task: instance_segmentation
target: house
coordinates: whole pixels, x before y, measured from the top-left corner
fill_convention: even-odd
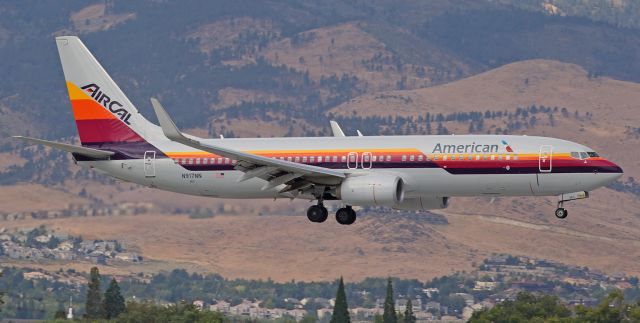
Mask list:
[[[205,305],[204,301],[200,300],[195,300],[191,303],[200,311],[202,311],[204,309]]]
[[[329,308],[321,308],[316,311],[316,314],[319,320],[323,320],[325,317],[329,317],[332,316],[333,312],[333,310]]]
[[[230,303],[223,301],[216,301],[214,300],[215,303],[210,305],[209,308],[210,311],[216,312],[220,312],[224,314],[228,314],[230,311]]]
[[[134,262],[138,262],[139,260],[139,258],[137,254],[133,253],[118,253],[115,255],[115,259],[123,261]]]
[[[475,283],[474,290],[479,291],[483,290],[488,291],[495,289],[498,285],[498,284],[499,283],[490,281],[491,282],[480,281],[476,281]]]

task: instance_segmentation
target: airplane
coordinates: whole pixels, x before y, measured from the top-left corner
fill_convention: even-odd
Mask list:
[[[70,152],[76,164],[121,180],[159,189],[187,194],[220,198],[253,199],[304,199],[316,202],[307,209],[307,217],[311,222],[320,223],[327,221],[328,213],[323,201],[339,201],[343,203],[334,216],[339,224],[349,225],[357,221],[354,206],[379,206],[402,210],[426,210],[447,208],[451,197],[474,196],[559,196],[555,216],[562,219],[569,215],[562,203],[589,197],[589,192],[618,179],[624,173],[618,165],[600,156],[591,148],[565,140],[547,137],[503,135],[461,135],[363,136],[358,130],[358,136],[345,136],[337,123],[331,122],[334,137],[242,138],[205,139],[181,132],[157,99],[150,99],[160,126],[149,121],[140,113],[77,36],[60,36],[56,41],[81,145],[73,145],[20,136],[14,136],[33,144],[40,144]]]

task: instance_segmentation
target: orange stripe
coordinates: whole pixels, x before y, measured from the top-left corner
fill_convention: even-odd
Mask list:
[[[73,100],[71,101],[75,120],[83,120],[106,119],[118,119],[105,108],[93,100],[94,99],[88,98],[90,99]]]

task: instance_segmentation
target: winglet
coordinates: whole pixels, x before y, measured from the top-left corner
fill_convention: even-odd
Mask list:
[[[161,126],[163,132],[165,136],[169,139],[174,141],[181,142],[185,140],[191,140],[182,134],[161,104],[157,99],[151,97],[151,102],[158,120]]]
[[[333,120],[331,120],[330,123],[334,137],[345,137],[345,135],[344,133],[337,122]]]

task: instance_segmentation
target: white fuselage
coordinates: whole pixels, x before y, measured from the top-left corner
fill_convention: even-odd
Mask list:
[[[440,197],[496,195],[515,196],[541,196],[593,190],[619,178],[623,172],[618,166],[601,157],[580,158],[580,153],[594,152],[587,147],[568,141],[544,137],[489,135],[444,136],[389,136],[224,139],[208,139],[209,143],[269,157],[342,170],[351,176],[376,173],[391,173],[403,179],[407,198],[425,196],[436,196]],[[187,194],[225,198],[270,198],[291,196],[279,193],[280,187],[263,190],[266,181],[259,178],[238,182],[243,173],[233,169],[233,161],[199,151],[184,145],[167,140],[153,143],[160,151],[147,153],[144,159],[134,159],[91,161],[79,161],[80,165],[92,167],[118,179],[165,190]]]

